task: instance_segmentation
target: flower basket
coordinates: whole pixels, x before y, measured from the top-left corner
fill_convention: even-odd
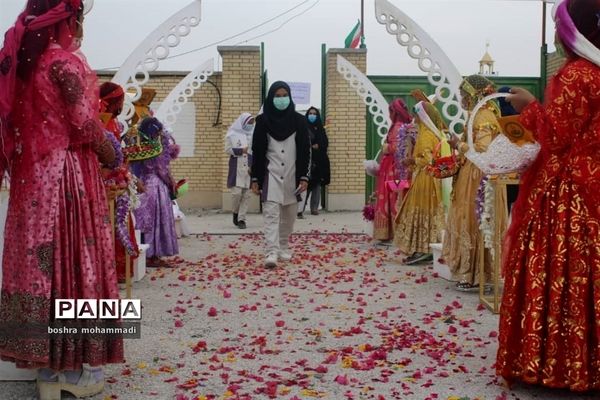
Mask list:
[[[436,146],[433,153],[433,158],[431,163],[425,167],[425,172],[429,175],[435,178],[440,179],[448,178],[457,174],[460,168],[460,162],[455,152],[453,150],[451,155],[442,157],[441,152],[442,140]]]
[[[540,149],[539,143],[535,142],[526,142],[523,144],[514,143],[508,136],[502,133],[497,136],[490,144],[485,152],[478,152],[474,150],[473,137],[473,129],[474,117],[477,113],[487,102],[496,98],[505,97],[509,96],[509,93],[495,93],[484,98],[476,105],[468,122],[467,137],[469,148],[465,156],[484,173],[490,175],[498,175],[524,171],[535,161]]]
[[[123,149],[123,153],[129,162],[135,161],[142,161],[154,158],[158,156],[162,153],[163,147],[160,138],[157,140],[152,140],[148,138],[141,139],[142,133],[135,129],[127,135],[130,137],[135,137],[134,141],[127,144]]]

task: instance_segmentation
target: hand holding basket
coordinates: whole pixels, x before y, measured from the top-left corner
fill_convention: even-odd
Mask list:
[[[540,149],[539,143],[535,142],[526,142],[521,145],[515,143],[504,133],[500,133],[490,144],[485,152],[478,152],[474,150],[473,135],[473,126],[475,117],[481,108],[489,101],[497,98],[510,96],[510,93],[497,93],[484,97],[475,107],[468,122],[467,131],[467,137],[469,149],[465,155],[468,159],[484,173],[488,175],[497,175],[522,172],[530,166],[536,158]],[[512,132],[513,137],[516,132]]]

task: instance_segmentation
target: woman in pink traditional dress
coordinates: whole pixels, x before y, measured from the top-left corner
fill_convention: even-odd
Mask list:
[[[389,186],[387,182],[394,182],[402,179],[398,176],[399,170],[402,166],[396,162],[396,155],[400,147],[404,148],[407,137],[401,137],[402,133],[406,135],[406,125],[412,121],[412,118],[405,103],[402,99],[395,99],[389,106],[390,119],[393,125],[388,133],[382,149],[382,157],[376,183],[376,202],[373,235],[374,239],[385,241],[392,240],[394,235],[394,225],[393,220],[397,213],[396,206],[398,193]],[[408,189],[408,175],[399,183]]]
[[[60,400],[60,390],[66,390],[79,397],[100,393],[103,387],[102,364],[123,362],[123,345],[121,337],[59,335],[48,335],[48,326],[55,326],[54,299],[118,299],[117,281],[106,194],[100,173],[100,162],[109,163],[114,160],[114,149],[105,136],[99,120],[97,82],[83,55],[77,51],[82,35],[83,8],[80,0],[29,0],[25,10],[6,34],[4,46],[0,52],[0,116],[3,150],[1,162],[2,172],[8,171],[11,180],[3,259],[3,277],[0,308],[0,356],[2,360],[14,362],[19,368],[41,368],[38,383],[41,400]]]

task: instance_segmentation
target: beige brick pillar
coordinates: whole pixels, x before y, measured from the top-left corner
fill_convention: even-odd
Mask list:
[[[342,76],[337,71],[337,54],[341,55],[356,66],[361,72],[366,72],[366,49],[329,49],[327,55],[326,111],[328,123],[327,130],[329,141],[329,155],[331,163],[331,183],[328,187],[328,209],[332,211],[341,210],[362,210],[365,200],[365,174],[362,161],[366,158],[366,107],[356,92]]]
[[[249,112],[255,115],[258,113],[261,103],[261,59],[259,46],[219,46],[217,49],[222,58],[222,121],[223,127],[222,136],[224,137],[229,127],[239,116],[243,112]],[[231,197],[226,186],[228,157],[225,157],[222,172],[222,210],[231,210]],[[258,211],[258,198],[254,196],[250,210]]]

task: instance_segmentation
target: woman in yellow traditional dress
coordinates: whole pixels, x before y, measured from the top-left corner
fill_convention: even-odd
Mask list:
[[[489,249],[484,247],[484,239],[476,209],[478,195],[484,174],[472,163],[463,156],[469,149],[464,136],[462,142],[455,136],[450,142],[458,151],[464,163],[455,179],[443,243],[442,257],[451,270],[454,280],[458,281],[456,289],[462,291],[476,290],[479,286],[479,267],[483,262],[486,273],[491,270],[492,257]],[[499,106],[491,100],[479,110],[478,114],[470,117],[475,119],[473,125],[473,140],[475,151],[480,152],[485,152],[490,143],[500,131],[500,126],[497,119],[500,115]],[[477,103],[484,97],[495,92],[494,84],[485,77],[478,75],[472,75],[465,78],[460,87],[463,107],[471,112]],[[496,210],[502,221],[506,219],[506,210]]]
[[[402,202],[395,220],[396,224],[394,242],[403,253],[410,256],[402,261],[408,265],[426,261],[431,261],[430,244],[438,242],[444,223],[444,214],[440,180],[434,178],[426,173],[425,167],[431,163],[434,149],[443,137],[442,131],[445,127],[442,117],[436,108],[430,102],[420,101],[415,107],[417,114],[418,133],[413,151],[413,157],[404,160],[405,164],[413,166],[413,179],[410,187]]]

